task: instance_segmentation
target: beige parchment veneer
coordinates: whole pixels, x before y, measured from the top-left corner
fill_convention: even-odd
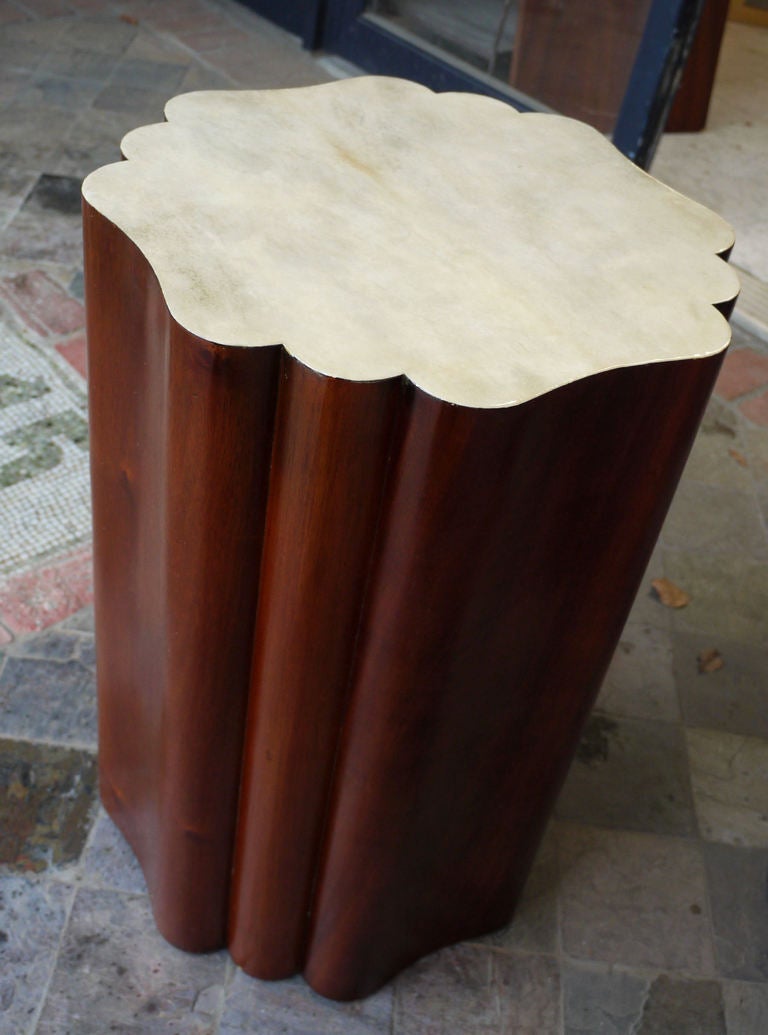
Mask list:
[[[718,253],[727,253],[734,239],[725,221],[637,169],[597,132],[574,120],[552,115],[520,114],[500,102],[469,94],[436,94],[412,82],[365,76],[316,87],[267,91],[198,92],[176,97],[166,105],[167,123],[142,127],[123,138],[125,161],[101,168],[87,178],[82,189],[87,202],[121,229],[144,254],[158,278],[170,313],[183,328],[209,341],[232,346],[283,345],[291,355],[319,374],[365,382],[404,374],[423,390],[444,401],[475,407],[498,407],[521,403],[577,379],[622,366],[707,356],[725,349],[730,337],[727,321],[713,306],[735,298],[739,282]]]

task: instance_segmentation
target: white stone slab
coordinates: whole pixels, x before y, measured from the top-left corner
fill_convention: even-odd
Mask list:
[[[472,94],[436,94],[410,81],[362,76],[321,86],[271,91],[213,91],[182,95],[167,103],[168,123],[135,129],[122,142],[127,161],[99,169],[87,178],[82,191],[88,202],[122,229],[142,250],[159,278],[170,312],[182,326],[206,339],[237,347],[282,344],[294,357],[323,374],[355,380],[372,380],[405,374],[423,390],[453,403],[489,408],[520,403],[568,382],[615,367],[713,354],[728,345],[729,326],[713,306],[737,294],[737,277],[717,255],[732,246],[732,230],[722,219],[638,170],[593,128],[556,115],[520,114],[498,101]]]

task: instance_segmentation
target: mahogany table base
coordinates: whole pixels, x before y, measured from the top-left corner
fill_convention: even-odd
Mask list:
[[[105,806],[131,843],[144,869],[158,926],[171,943],[194,952],[226,947],[247,973],[272,980],[301,972],[316,991],[335,1000],[366,996],[426,952],[507,924],[660,528],[723,355],[605,371],[506,409],[473,409],[441,402],[402,378],[358,383],[317,375],[280,349],[221,347],[186,332],[171,317],[148,261],[122,232],[86,203],[85,220],[99,686],[101,791]]]

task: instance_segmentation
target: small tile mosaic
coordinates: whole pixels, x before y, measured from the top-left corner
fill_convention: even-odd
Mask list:
[[[3,513],[3,534],[0,538],[0,575],[16,571],[55,551],[62,552],[90,537],[90,509],[85,398],[64,381],[43,350],[35,347],[7,327],[0,326],[0,490]]]
[[[90,546],[58,558],[46,566],[36,568],[26,573],[10,576],[0,584],[0,617],[7,628],[15,635],[21,635],[46,628],[87,606],[93,600],[92,555]]]

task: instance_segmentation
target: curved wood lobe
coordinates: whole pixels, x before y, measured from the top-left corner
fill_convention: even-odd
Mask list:
[[[277,377],[279,350],[224,349],[187,333],[171,319],[150,265],[123,233],[85,203],[84,210],[94,531],[95,617],[99,648],[98,670],[100,779],[103,802],[134,848],[147,879],[158,926],[169,942],[198,952],[224,946],[240,764]]]
[[[247,973],[263,978],[283,978],[302,970],[307,924],[333,768],[371,555],[386,479],[393,427],[403,394],[403,379],[358,384],[322,376],[287,358],[280,387],[253,662],[238,840],[231,909],[230,952]]]
[[[365,997],[420,956],[452,942],[490,932],[508,922],[548,816],[655,542],[722,357],[610,371],[570,385],[511,410],[482,411],[451,407],[417,392],[393,472],[363,625],[314,914],[305,977],[316,991],[335,1000]]]

